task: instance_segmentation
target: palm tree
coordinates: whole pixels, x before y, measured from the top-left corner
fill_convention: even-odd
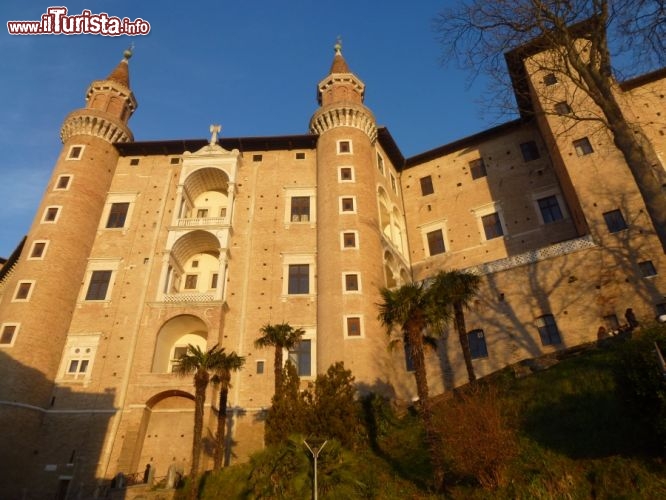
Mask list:
[[[477,292],[480,282],[479,276],[461,271],[455,270],[450,271],[442,271],[434,278],[433,285],[445,303],[449,303],[453,309],[454,326],[458,334],[468,374],[469,381],[473,382],[476,380],[465,322],[464,309],[468,308],[471,300]]]
[[[223,461],[225,436],[226,432],[226,413],[228,394],[230,386],[231,372],[240,370],[243,366],[245,362],[245,358],[233,352],[225,354],[223,349],[219,352],[220,361],[216,375],[212,378],[213,382],[220,385],[219,404],[218,409],[216,439],[214,455],[214,470],[221,470]]]
[[[283,349],[291,350],[295,347],[306,332],[299,328],[294,328],[287,323],[275,324],[277,325],[265,324],[259,331],[263,334],[255,342],[255,348],[262,348],[270,346],[275,346],[274,361],[275,385],[275,394],[278,394],[282,384]]]
[[[217,373],[222,363],[224,349],[217,344],[205,352],[198,346],[188,344],[187,352],[179,358],[178,363],[175,367],[174,372],[181,376],[194,375],[195,399],[194,431],[193,435],[192,458],[190,476],[193,481],[198,476],[201,453],[205,397],[212,373]],[[197,488],[192,484],[191,497],[196,498]]]
[[[444,475],[429,400],[424,348],[428,343],[427,332],[439,332],[448,316],[448,309],[442,301],[442,297],[436,293],[437,288],[425,282],[419,283],[408,283],[396,289],[381,288],[380,293],[383,300],[378,306],[380,311],[378,319],[387,328],[387,332],[391,337],[397,327],[406,345],[406,355],[410,355],[413,365],[421,416],[426,434],[426,438],[433,465],[435,479],[438,488],[443,487]]]

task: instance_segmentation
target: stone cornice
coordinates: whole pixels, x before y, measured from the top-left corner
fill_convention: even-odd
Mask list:
[[[373,145],[377,138],[377,127],[373,116],[367,108],[350,105],[339,105],[334,107],[319,109],[313,116],[310,123],[310,129],[311,133],[320,135],[329,130],[338,127],[353,127],[363,131],[370,139]]]
[[[105,113],[90,109],[82,109],[70,113],[66,118],[61,129],[61,139],[64,144],[69,138],[75,135],[86,135],[98,137],[112,144],[133,141],[133,135],[128,127],[109,118]]]

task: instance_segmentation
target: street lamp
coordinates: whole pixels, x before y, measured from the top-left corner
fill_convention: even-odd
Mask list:
[[[314,459],[314,484],[313,486],[314,500],[318,499],[317,473],[317,460],[319,454],[326,444],[327,440],[324,441],[322,445],[318,449],[315,445],[314,449],[310,447],[310,446],[305,439],[304,443],[312,455]]]

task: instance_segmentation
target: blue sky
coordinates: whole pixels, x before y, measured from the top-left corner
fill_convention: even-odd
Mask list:
[[[122,57],[123,50],[133,41],[136,49],[130,63],[131,85],[140,106],[129,123],[136,141],[208,137],[210,123],[222,123],[222,137],[306,134],[309,118],[317,108],[316,86],[330,68],[335,40],[340,35],[347,64],[366,84],[366,105],[373,111],[379,124],[387,126],[405,156],[411,156],[472,134],[498,123],[496,117],[484,116],[481,100],[485,83],[480,80],[469,86],[469,74],[439,63],[440,50],[431,27],[433,18],[447,0],[341,0],[323,3],[304,0],[274,1],[212,2],[70,1],[57,4],[66,6],[71,14],[85,10],[133,19],[141,18],[152,24],[149,36],[113,37],[90,35],[10,36],[5,28],[7,20],[38,20],[52,3],[39,1],[3,0],[0,9],[3,29],[0,39],[0,91],[4,101],[0,114],[0,146],[4,155],[0,167],[0,196],[4,209],[0,213],[0,256],[7,257],[23,235],[27,233],[60,148],[59,129],[67,113],[84,105],[85,90],[92,80],[105,78]]]

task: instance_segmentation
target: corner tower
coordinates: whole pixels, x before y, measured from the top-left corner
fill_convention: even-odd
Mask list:
[[[344,360],[346,368],[351,369],[358,381],[370,385],[388,368],[382,354],[387,352],[385,334],[377,321],[378,289],[385,285],[382,242],[377,197],[377,186],[380,181],[377,165],[377,127],[373,114],[364,104],[365,85],[348,67],[338,42],[329,74],[318,84],[318,99],[320,106],[311,119],[310,132],[319,135],[317,150],[317,362],[318,372],[324,372],[335,361]]]
[[[30,366],[39,370],[27,376],[19,376],[20,370],[1,369],[0,400],[9,400],[36,408],[52,407],[53,381],[58,379],[58,370],[66,337],[69,331],[72,314],[81,298],[81,287],[109,187],[114,174],[118,156],[114,143],[133,141],[133,136],[126,123],[138,105],[129,85],[128,60],[132,53],[128,50],[121,61],[106,79],[95,81],[88,88],[85,107],[74,111],[65,118],[60,135],[63,146],[19,258],[10,276],[6,276],[0,294],[0,322],[6,339],[12,334],[8,353],[16,363]]]

